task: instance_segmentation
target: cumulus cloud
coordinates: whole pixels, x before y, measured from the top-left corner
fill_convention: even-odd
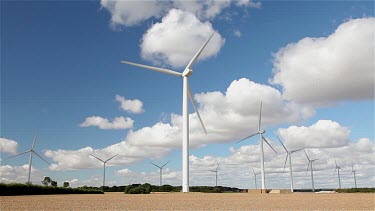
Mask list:
[[[242,35],[241,30],[240,32],[237,28],[236,30],[233,31],[235,32],[233,32],[236,37],[241,37]]]
[[[98,116],[90,116],[92,117],[87,117],[84,122],[80,124],[81,127],[85,127],[96,126],[100,128],[101,129],[125,129],[132,128],[133,126],[134,121],[130,118],[121,116],[122,117],[115,117],[111,123],[108,119]]]
[[[124,110],[125,111],[132,113],[139,114],[144,112],[143,108],[143,102],[137,99],[133,100],[126,99],[122,96],[118,95],[116,95],[115,98],[116,101],[120,103],[120,108]]]
[[[18,143],[16,141],[9,139],[4,138],[0,138],[0,148],[1,152],[4,152],[12,154],[16,154],[18,146]]]
[[[264,128],[281,123],[296,122],[311,117],[315,112],[312,108],[303,106],[290,102],[284,101],[280,92],[272,87],[265,85],[256,83],[248,79],[242,79],[233,81],[224,93],[218,91],[196,94],[195,97],[200,106],[199,111],[207,129],[208,135],[204,133],[198,119],[196,113],[190,114],[190,146],[197,147],[212,143],[223,143],[238,140],[256,131],[258,123],[260,101],[263,101],[263,107],[262,120]],[[158,123],[150,127],[145,127],[135,131],[130,131],[125,139],[132,145],[145,146],[174,147],[181,147],[180,136],[181,138],[182,116],[175,114],[171,114],[171,123]]]
[[[132,171],[126,168],[124,169],[123,169],[116,171],[116,174],[119,175],[123,176],[126,175],[130,175],[128,174],[132,173]]]
[[[159,18],[173,8],[190,12],[203,20],[212,19],[221,14],[224,9],[229,7],[232,5],[241,7],[256,8],[261,8],[261,3],[247,0],[235,1],[228,0],[216,1],[205,1],[201,0],[197,1],[121,1],[101,0],[101,7],[107,9],[111,15],[111,25],[115,27],[123,25],[127,27],[137,25],[150,18]],[[235,2],[235,4],[231,3]]]
[[[26,164],[22,166],[14,166],[6,165],[0,166],[0,182],[9,183],[24,183],[28,181],[28,174],[29,166],[30,165]],[[31,169],[31,179],[30,179],[33,184],[41,184],[42,179],[43,181],[43,176],[42,171],[38,170],[33,167]]]
[[[292,43],[281,49],[274,56],[274,76],[270,81],[283,87],[283,95],[288,99],[305,103],[322,104],[333,103],[348,100],[364,100],[374,98],[374,38],[375,18],[371,18],[353,19],[340,25],[334,33],[327,37],[313,38],[307,37],[301,40],[296,43]]]
[[[339,147],[347,145],[349,141],[349,136],[350,130],[347,128],[342,126],[338,123],[330,120],[320,120],[312,125],[308,127],[302,126],[300,127],[296,126],[292,126],[286,129],[282,128],[278,129],[278,132],[283,139],[284,139],[287,146],[295,149],[300,148],[328,148]]]
[[[201,22],[194,14],[180,10],[172,9],[162,20],[161,22],[153,25],[143,36],[141,46],[141,55],[143,59],[151,61],[157,64],[162,63],[166,63],[175,67],[179,67],[187,65],[188,63],[195,54],[212,33],[214,33],[214,35],[199,58],[201,59],[205,59],[212,56],[215,56],[223,45],[225,41],[218,32],[215,31],[210,22]]]

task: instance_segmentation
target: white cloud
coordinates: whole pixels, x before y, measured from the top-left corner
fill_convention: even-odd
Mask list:
[[[196,100],[200,105],[199,110],[208,132],[208,135],[204,134],[196,113],[190,114],[190,146],[197,147],[212,143],[223,143],[238,140],[257,130],[260,100],[263,100],[263,113],[262,117],[263,127],[284,123],[296,122],[310,117],[316,113],[312,108],[303,106],[289,102],[283,100],[281,93],[277,90],[269,86],[256,83],[244,78],[232,82],[225,93],[217,92],[208,92],[195,95]],[[181,145],[181,140],[182,116],[175,114],[171,114],[171,123],[158,123],[150,127],[145,127],[135,131],[130,131],[125,139],[128,142],[132,145],[143,146],[168,147],[175,147],[179,148]]]
[[[107,9],[111,14],[111,25],[114,27],[121,25],[127,26],[131,26],[136,25],[148,19],[153,17],[158,18],[162,16],[162,15],[169,6],[165,3],[167,2],[159,1],[119,1],[105,0],[101,0],[101,7]]]
[[[122,117],[124,116],[114,118],[113,122],[111,122],[107,119],[102,117],[96,116],[90,116],[92,117],[87,117],[84,122],[80,124],[81,127],[85,127],[96,126],[100,128],[101,129],[125,129],[132,128],[133,126],[134,121],[131,118],[127,117]]]
[[[304,127],[292,126],[286,129],[282,128],[278,129],[278,132],[285,141],[287,146],[295,149],[300,148],[328,148],[339,147],[347,145],[349,141],[349,136],[350,130],[347,128],[342,126],[338,123],[330,120],[320,120],[309,127]]]
[[[0,182],[9,183],[26,183],[28,180],[28,174],[29,166],[30,165],[26,164],[22,166],[12,166],[8,165],[0,166]],[[44,179],[42,172],[39,170],[32,167],[31,170],[31,177],[30,181],[34,184],[43,184],[40,182]]]
[[[241,31],[237,29],[235,30],[233,31],[235,32],[233,32],[236,37],[241,37],[242,35]]]
[[[232,5],[242,7],[256,8],[259,9],[262,3],[245,0],[237,1],[226,0],[216,1],[164,1],[121,1],[101,0],[101,7],[107,9],[111,15],[111,25],[115,27],[123,25],[127,27],[139,24],[151,18],[159,18],[164,15],[170,10],[174,8],[183,10],[195,14],[199,19],[204,20],[213,19],[223,12],[222,11]],[[235,1],[235,5],[231,3]]]
[[[374,40],[375,18],[364,18],[360,19],[354,19],[340,25],[334,33],[327,37],[315,38],[306,37],[296,43],[292,43],[281,49],[274,55],[274,77],[270,81],[283,87],[283,95],[288,99],[300,102],[319,104],[333,103],[348,100],[362,100],[374,98]]]
[[[261,2],[256,2],[249,0],[238,0],[237,2],[236,0],[236,5],[239,6],[251,7],[259,9],[261,8]]]
[[[132,171],[126,168],[124,169],[123,169],[116,171],[116,174],[119,175],[123,176],[126,175],[130,175],[128,174],[132,173]]]
[[[218,32],[215,31],[210,22],[201,22],[194,14],[180,10],[172,9],[162,20],[161,22],[153,25],[143,36],[141,46],[141,55],[143,59],[151,61],[157,64],[162,63],[166,63],[175,67],[185,66],[200,48],[210,35],[214,32],[215,34],[201,55],[199,59],[205,59],[212,56],[215,56],[223,45],[225,41]]]
[[[126,99],[122,96],[118,95],[116,95],[115,98],[116,101],[120,103],[120,107],[125,111],[132,113],[139,114],[144,112],[143,108],[143,102],[137,99],[133,100]]]
[[[4,138],[0,138],[0,149],[1,153],[6,152],[6,153],[15,154],[17,153],[18,143],[16,141],[9,139]]]

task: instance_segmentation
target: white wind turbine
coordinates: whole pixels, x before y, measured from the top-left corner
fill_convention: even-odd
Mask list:
[[[304,152],[309,162],[307,168],[307,172],[309,168],[310,165],[311,169],[310,168],[311,172],[311,176],[312,186],[312,191],[315,192],[314,184],[313,171],[313,162],[319,159],[315,159],[311,160],[310,159],[307,154],[305,150],[304,151]]]
[[[253,177],[255,185],[255,189],[257,189],[257,175],[261,174],[259,173],[255,173],[254,169],[252,168],[253,173]]]
[[[341,167],[337,165],[336,158],[335,160],[335,169],[334,174],[336,174],[336,170],[337,170],[338,176],[339,189],[341,189],[341,184],[340,171]]]
[[[264,190],[266,189],[265,184],[265,178],[264,159],[264,154],[263,141],[269,145],[272,150],[276,153],[277,153],[276,151],[270,144],[263,135],[265,132],[265,130],[262,130],[261,127],[262,106],[262,105],[262,101],[260,104],[259,118],[258,127],[258,132],[246,137],[243,139],[235,143],[237,143],[241,142],[249,138],[259,134],[260,139],[259,139],[261,155],[261,169],[262,185],[262,189]]]
[[[23,154],[30,153],[29,157],[29,161],[28,176],[28,180],[27,184],[30,184],[30,179],[32,164],[32,155],[34,154],[36,155],[45,162],[49,165],[50,165],[50,163],[40,156],[34,149],[36,142],[38,131],[37,129],[36,131],[33,142],[32,147],[30,149],[26,151],[15,155],[7,158],[6,160]]]
[[[117,154],[106,160],[105,161],[91,154],[89,155],[97,159],[103,163],[103,184],[102,188],[104,192],[105,181],[106,163],[110,160],[117,156],[119,154]]]
[[[352,162],[352,170],[351,174],[353,174],[354,178],[355,188],[357,188],[356,175],[356,170],[354,170],[354,166]]]
[[[292,161],[292,154],[299,151],[303,150],[304,149],[300,149],[289,151],[287,149],[283,143],[277,135],[277,137],[278,139],[282,145],[287,154],[286,157],[284,165],[284,171],[285,173],[285,169],[286,163],[288,159],[289,156],[289,168],[291,184],[291,192],[295,191],[294,190],[293,183],[293,178]]]
[[[216,166],[218,167],[214,170],[208,170],[211,172],[215,172],[216,176],[216,180],[215,187],[217,187],[218,177],[218,172],[220,164],[220,163]]]
[[[161,166],[154,164],[156,163],[150,162],[150,163],[158,168],[159,168],[160,172],[160,186],[162,186],[162,170],[165,165],[167,165],[170,161],[166,162],[165,164]]]
[[[202,52],[214,34],[213,32],[208,39],[202,46],[190,61],[182,73],[167,69],[144,65],[126,61],[120,61],[122,63],[159,72],[175,76],[182,77],[183,81],[183,85],[182,108],[183,119],[182,138],[182,188],[183,192],[189,192],[189,117],[188,98],[189,98],[195,110],[205,133],[207,134],[206,130],[197,108],[190,90],[188,83],[188,78],[193,72],[192,68],[195,63]]]

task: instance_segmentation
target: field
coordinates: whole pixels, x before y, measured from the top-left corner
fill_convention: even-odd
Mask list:
[[[0,210],[122,210],[126,209],[133,210],[255,210],[269,210],[273,209],[282,210],[375,210],[375,194],[371,193],[346,193],[324,194],[305,193],[283,194],[269,194],[263,195],[240,193],[161,193],[141,195],[132,195],[120,193],[104,193],[106,194],[66,195],[44,195],[22,196],[4,196],[0,197],[1,205]]]

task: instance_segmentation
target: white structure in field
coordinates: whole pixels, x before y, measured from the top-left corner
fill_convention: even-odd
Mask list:
[[[299,151],[304,150],[302,149],[293,150],[291,151],[287,150],[287,149],[283,143],[280,139],[281,138],[277,137],[280,142],[282,145],[287,154],[286,157],[284,165],[284,171],[285,173],[285,169],[286,163],[289,157],[289,168],[291,184],[291,192],[295,191],[294,190],[293,183],[293,179],[292,162],[292,154]]]
[[[162,171],[163,167],[169,163],[170,161],[166,162],[164,165],[160,166],[155,164],[156,163],[150,162],[150,163],[158,168],[159,168],[160,174],[160,186],[162,186]]]
[[[36,131],[33,142],[32,147],[28,150],[26,151],[15,155],[7,158],[8,159],[18,156],[23,154],[30,153],[29,158],[28,176],[28,178],[27,184],[30,184],[30,180],[32,164],[32,155],[34,154],[36,155],[45,162],[49,165],[51,164],[43,158],[36,152],[35,152],[34,148],[35,146],[38,133],[38,130],[36,130]]]
[[[259,134],[259,139],[261,155],[261,169],[262,185],[262,189],[264,190],[266,189],[265,184],[265,178],[264,159],[264,151],[263,142],[267,143],[272,150],[276,153],[277,153],[276,151],[270,144],[263,135],[265,132],[265,130],[262,130],[261,127],[262,108],[262,101],[260,104],[259,118],[258,127],[258,132],[255,133],[237,142],[238,143],[243,141],[249,138]]]
[[[182,188],[183,192],[189,192],[189,115],[188,102],[188,98],[190,98],[192,104],[196,112],[204,131],[207,134],[206,130],[203,123],[197,108],[190,90],[188,82],[188,77],[192,75],[193,72],[192,67],[195,63],[206,46],[214,34],[213,32],[211,35],[190,61],[182,73],[177,72],[172,70],[144,65],[126,61],[122,61],[122,63],[159,72],[175,76],[182,77],[183,81],[183,86],[182,109],[183,122],[182,135]]]
[[[304,151],[304,152],[307,158],[309,163],[308,162],[307,170],[306,170],[307,172],[310,166],[311,177],[312,185],[312,191],[315,192],[314,184],[313,171],[313,162],[319,159],[315,159],[311,160],[310,159],[307,154],[305,150]]]
[[[211,172],[215,172],[216,176],[216,180],[215,187],[217,187],[218,177],[218,172],[220,164],[218,164],[215,170],[208,170]]]
[[[119,154],[117,154],[106,160],[105,161],[99,158],[98,157],[91,154],[89,155],[97,159],[103,163],[103,185],[102,187],[104,191],[105,181],[105,176],[106,170],[105,172],[106,167],[106,163],[110,160],[117,156]]]

